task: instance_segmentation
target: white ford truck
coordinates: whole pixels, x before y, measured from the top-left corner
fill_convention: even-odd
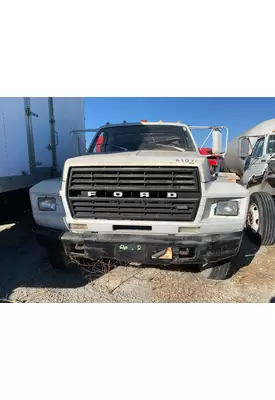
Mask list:
[[[57,268],[68,268],[88,261],[113,259],[122,262],[131,262],[143,265],[160,265],[191,264],[206,277],[212,279],[226,279],[234,273],[230,259],[238,253],[242,239],[248,207],[249,197],[248,191],[239,184],[211,175],[207,159],[199,153],[190,128],[185,124],[159,122],[155,123],[142,122],[138,123],[107,124],[98,129],[87,154],[69,159],[65,162],[62,179],[55,179],[43,181],[31,188],[30,193],[33,214],[36,225],[35,229],[38,242],[47,248],[51,264]]]

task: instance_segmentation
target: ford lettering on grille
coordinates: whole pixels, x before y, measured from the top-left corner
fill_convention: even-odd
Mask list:
[[[140,192],[139,196],[142,198],[144,198],[142,197],[150,198],[150,192]],[[177,197],[177,193],[173,192],[168,192],[166,196],[168,198],[175,198]],[[124,193],[123,192],[119,192],[115,191],[117,192],[113,192],[113,197],[123,197],[124,195]],[[93,197],[97,196],[97,192],[95,191],[88,191],[87,194],[88,197]]]

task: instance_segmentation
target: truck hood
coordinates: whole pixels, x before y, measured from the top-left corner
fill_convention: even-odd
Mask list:
[[[207,158],[196,152],[182,152],[162,150],[144,150],[140,151],[130,152],[112,153],[90,154],[69,159],[65,162],[63,174],[63,181],[65,181],[70,167],[108,166],[157,166],[194,167],[194,166],[199,168],[202,183],[203,182],[207,182],[211,180],[210,172]]]

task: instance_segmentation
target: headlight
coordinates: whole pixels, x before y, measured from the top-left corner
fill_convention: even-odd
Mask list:
[[[39,197],[38,200],[38,206],[39,210],[44,211],[55,211],[56,209],[56,198],[52,197]]]
[[[238,202],[236,201],[221,201],[217,203],[216,210],[215,214],[221,216],[237,216],[239,211]]]

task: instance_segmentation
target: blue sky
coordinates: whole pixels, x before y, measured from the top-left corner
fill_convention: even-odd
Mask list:
[[[85,120],[86,128],[96,128],[108,122],[113,123],[121,122],[125,120],[128,122],[137,122],[143,119],[150,121],[155,121],[162,120],[168,122],[175,122],[178,120],[189,125],[226,125],[229,129],[229,138],[232,138],[247,129],[267,119],[275,118],[275,98],[164,98],[151,98],[147,97],[141,98],[116,98],[85,98]]]

